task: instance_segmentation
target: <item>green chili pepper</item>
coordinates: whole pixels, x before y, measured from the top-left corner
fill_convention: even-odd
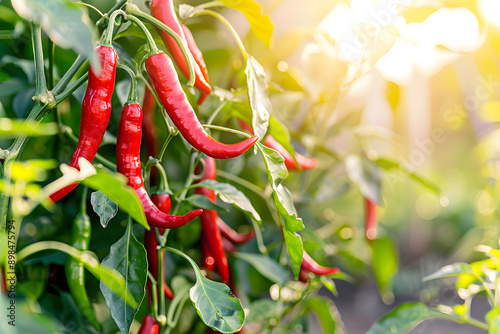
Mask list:
[[[65,268],[67,281],[69,288],[77,307],[80,311],[94,328],[100,331],[102,327],[96,318],[87,294],[85,286],[85,271],[83,263],[71,257],[68,257]],[[91,224],[90,219],[86,212],[87,189],[86,187],[82,198],[81,211],[76,217],[73,225],[71,241],[73,247],[82,251],[88,250],[91,236]]]

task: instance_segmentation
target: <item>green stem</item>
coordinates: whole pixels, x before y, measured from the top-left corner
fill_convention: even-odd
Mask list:
[[[180,192],[179,196],[174,196],[176,199],[176,205],[173,211],[172,215],[176,214],[180,206],[180,203],[184,200],[186,195],[190,188],[193,181],[195,168],[198,161],[200,157],[200,155],[198,152],[194,152],[191,157],[190,162],[189,169],[189,174],[184,186],[184,189]]]
[[[127,15],[127,20],[129,20],[133,22],[137,25],[139,26],[146,38],[148,45],[150,49],[150,53],[153,54],[158,53],[159,51],[154,40],[154,39],[149,31],[145,25],[136,17],[132,15]]]
[[[163,267],[162,256],[163,250],[159,247],[157,247],[157,274],[158,280],[157,278],[158,289],[160,293],[158,294],[159,298],[159,319],[163,321],[159,323],[162,327],[166,324],[165,323],[161,323],[166,319],[165,304],[165,297],[163,285],[164,283],[164,272]]]
[[[159,189],[170,194],[172,193],[171,189],[169,188],[167,175],[163,167],[160,163],[161,162],[157,162],[156,165],[156,167],[160,175],[160,182]]]
[[[55,96],[55,103],[54,107],[58,105],[60,103],[82,85],[88,78],[88,72],[81,77],[77,80],[70,84],[66,86],[66,89],[59,94]]]
[[[99,28],[104,28],[106,25],[106,20],[107,20],[109,15],[110,15],[117,10],[122,8],[128,1],[129,0],[117,0],[114,6],[100,19],[96,23]]]
[[[112,47],[113,35],[115,23],[116,19],[118,15],[126,16],[125,12],[121,10],[117,10],[112,13],[108,23],[108,25],[107,29],[102,36],[101,40],[101,44],[104,46]]]
[[[246,62],[248,59],[248,54],[243,43],[240,38],[233,26],[227,20],[227,19],[220,14],[214,11],[206,9],[195,13],[191,16],[194,17],[202,15],[210,15],[218,19],[229,29],[236,41],[245,60]]]
[[[92,9],[98,13],[101,17],[101,18],[105,16],[105,14],[104,14],[98,9],[96,7],[86,3],[80,2],[76,2],[75,4],[84,6]]]
[[[194,86],[196,76],[195,72],[194,61],[188,48],[186,44],[182,38],[178,34],[165,24],[159,20],[148,14],[144,12],[134,5],[127,5],[126,9],[126,13],[134,15],[139,18],[140,18],[153,25],[157,28],[162,30],[169,34],[173,38],[180,48],[187,63],[189,71],[189,79],[187,85],[191,87]]]
[[[130,89],[129,92],[126,104],[124,105],[131,104],[138,104],[137,91],[137,82],[135,73],[127,66],[123,64],[119,63],[117,68],[120,68],[124,70],[129,74],[131,81]]]
[[[227,100],[225,100],[212,114],[208,120],[207,123],[207,125],[211,125],[222,109],[226,106],[227,102]]]
[[[55,83],[54,82],[54,71],[55,51],[55,44],[49,38],[48,53],[49,65],[47,79],[50,88],[53,88]]]
[[[158,313],[158,305],[157,292],[158,294],[157,286],[157,282],[153,276],[150,271],[147,272],[148,278],[152,284],[152,300],[151,307],[153,314],[153,315],[157,321],[159,320]]]
[[[75,74],[77,73],[87,60],[80,55],[75,59],[75,60],[73,64],[70,68],[59,81],[54,87],[52,90],[52,93],[57,96],[59,94],[65,89],[72,79]]]
[[[35,62],[35,66],[36,78],[35,80],[36,84],[35,99],[40,99],[40,102],[44,103],[43,97],[48,98],[48,91],[46,81],[44,63],[43,54],[43,50],[41,32],[41,26],[31,22],[30,26],[32,31],[32,43],[34,52]]]

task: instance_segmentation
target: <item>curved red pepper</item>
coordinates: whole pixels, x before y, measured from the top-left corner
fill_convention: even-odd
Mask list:
[[[217,224],[223,237],[227,239],[231,242],[236,244],[240,244],[245,243],[254,237],[255,237],[255,231],[253,230],[245,234],[242,234],[237,232],[228,225],[219,217],[217,217]]]
[[[209,83],[209,79],[208,70],[204,60],[203,55],[201,51],[198,47],[191,32],[187,26],[181,24],[182,29],[187,42],[188,47],[196,62],[199,67],[206,82]],[[202,92],[197,102],[197,105],[200,106],[204,101],[208,95]]]
[[[258,137],[252,137],[235,144],[225,144],[218,141],[208,135],[199,121],[185,94],[182,89],[171,60],[165,53],[161,52],[152,55],[146,59],[145,63],[147,72],[153,84],[155,90],[159,98],[166,110],[169,116],[184,138],[195,148],[209,156],[214,158],[223,159],[232,158],[240,155],[249,149],[258,139]]]
[[[301,170],[308,170],[314,168],[317,164],[317,158],[310,159],[303,156],[298,153],[295,153],[295,157],[297,161],[298,167],[293,158],[287,150],[278,142],[270,135],[267,135],[264,142],[266,146],[275,150],[283,157],[286,167],[291,170],[299,170],[299,165]]]
[[[377,232],[378,217],[377,210],[377,204],[369,199],[364,197],[365,211],[365,234],[366,238],[370,241],[376,238]]]
[[[155,318],[151,315],[146,315],[143,319],[142,324],[139,330],[138,334],[158,334],[159,330],[159,325]]]
[[[147,153],[148,157],[149,156],[155,157],[158,151],[159,151],[157,141],[156,139],[159,137],[159,130],[157,126],[156,126],[154,114],[156,106],[156,102],[154,97],[150,90],[145,86],[145,93],[143,103],[143,125],[144,129],[143,134],[145,141]]]
[[[303,253],[303,259],[301,264],[300,277],[301,281],[307,281],[307,272],[311,272],[317,275],[326,275],[340,273],[340,269],[335,267],[325,267],[321,265],[316,262],[308,255],[305,250]]]
[[[79,140],[69,165],[79,170],[78,159],[82,157],[92,162],[102,139],[110,119],[111,111],[111,99],[114,89],[117,60],[117,54],[114,48],[106,46],[100,45],[96,47],[96,52],[101,62],[101,72],[98,77],[90,64],[89,71],[88,85],[82,105],[82,109]],[[58,201],[76,187],[79,183],[74,183],[50,195],[51,200],[54,202]]]
[[[172,216],[159,210],[154,204],[146,191],[141,173],[140,152],[140,148],[142,129],[142,110],[139,104],[128,104],[123,108],[117,138],[117,171],[127,177],[129,186],[133,188],[138,196],[143,206],[145,214],[149,224],[155,226],[163,228],[174,228],[182,226],[188,223],[203,212],[202,208],[190,212],[183,216]]]
[[[208,252],[214,259],[216,268],[222,279],[226,283],[230,282],[230,273],[228,261],[224,249],[220,232],[217,223],[217,211],[213,210],[206,210],[201,214],[200,218],[202,226],[202,238],[206,245]],[[204,163],[205,161],[203,175],[197,182],[200,182],[207,179],[216,180],[216,167],[215,160],[211,158],[205,158]],[[210,189],[202,187],[195,188],[195,192],[205,196],[214,203],[216,202],[216,196],[214,191]]]
[[[172,0],[153,0],[151,3],[151,12],[152,16],[161,21],[177,33],[189,48],[187,41],[180,23],[177,18]],[[159,28],[158,31],[164,43],[172,57],[175,61],[180,71],[186,79],[189,79],[189,68],[182,52],[180,48],[176,42],[169,34]],[[195,72],[195,87],[199,89],[201,93],[210,94],[211,88],[204,76],[204,75],[197,62],[194,62]]]

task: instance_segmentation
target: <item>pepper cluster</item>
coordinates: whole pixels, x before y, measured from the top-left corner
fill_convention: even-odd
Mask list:
[[[101,66],[90,63],[88,84],[82,106],[79,140],[69,165],[78,169],[78,159],[82,157],[92,163],[107,128],[111,114],[111,98],[113,94],[117,67],[126,69],[131,77],[131,86],[128,99],[122,110],[118,130],[116,148],[116,170],[127,178],[128,184],[136,193],[141,203],[149,225],[155,228],[145,232],[144,243],[146,249],[150,273],[154,279],[164,279],[165,275],[158,270],[158,256],[163,257],[163,251],[159,253],[157,234],[164,235],[165,230],[182,226],[199,216],[202,228],[201,242],[202,266],[210,272],[216,272],[224,283],[231,284],[231,275],[226,253],[235,251],[235,244],[245,243],[255,236],[254,231],[244,234],[237,233],[218,216],[217,211],[196,209],[182,216],[170,215],[171,199],[168,193],[149,194],[145,185],[140,158],[141,139],[144,133],[148,156],[156,156],[159,150],[157,142],[159,131],[154,122],[154,114],[157,97],[168,116],[183,137],[192,147],[205,155],[199,161],[195,172],[200,176],[196,182],[209,179],[216,180],[216,159],[234,158],[246,152],[259,138],[254,135],[236,144],[225,144],[214,139],[205,131],[181,86],[176,69],[187,79],[194,73],[194,85],[199,91],[198,106],[202,103],[212,90],[203,56],[188,28],[180,23],[175,13],[172,0],[152,0],[151,5],[151,15],[170,28],[180,39],[182,45],[162,29],[158,31],[171,57],[157,48],[150,33],[140,20],[119,10],[110,15],[108,27],[96,51]],[[117,53],[112,44],[115,22],[118,15],[138,25],[143,31],[147,39],[150,51],[144,61],[144,66],[149,78],[143,102],[144,112],[137,98],[136,85],[137,74],[127,67],[118,63]],[[74,296],[79,299],[80,309],[95,328],[99,329],[99,323],[96,319],[85,291],[83,265],[71,259],[68,264],[68,284]],[[300,171],[315,168],[317,159],[309,159],[296,153],[294,158],[269,134],[264,141],[265,145],[276,150],[283,156],[287,168]],[[86,206],[82,205],[81,213],[75,223],[73,245],[81,250],[87,250],[90,239],[90,224],[86,211]],[[308,272],[320,275],[336,273],[339,269],[321,267],[305,253],[300,278],[306,281]],[[159,325],[154,316],[148,315],[144,319],[139,333],[158,333]],[[50,197],[54,203],[64,197],[79,184],[75,183],[52,194]],[[198,186],[194,192],[207,197],[211,202],[216,202],[216,196],[213,190]],[[173,293],[164,281],[160,293],[172,300]],[[149,304],[155,299],[151,280],[148,280]],[[193,60],[191,71],[186,58],[185,50]],[[241,126],[253,134],[252,128],[242,121]],[[157,176],[157,171],[153,170],[151,176],[153,183]]]

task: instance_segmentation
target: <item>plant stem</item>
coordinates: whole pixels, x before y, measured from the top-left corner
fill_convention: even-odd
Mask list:
[[[54,87],[52,90],[52,93],[57,96],[59,94],[63,91],[70,82],[75,74],[77,73],[82,66],[87,60],[80,55],[75,59],[75,60],[73,64],[70,68],[59,81]]]
[[[180,206],[180,203],[184,200],[186,195],[190,188],[192,181],[193,183],[193,178],[196,165],[200,157],[200,155],[198,152],[194,152],[191,157],[190,161],[189,170],[189,175],[185,183],[184,188],[176,199],[177,202],[172,214],[172,216],[176,214]]]
[[[182,38],[178,34],[165,24],[159,20],[148,14],[144,12],[134,5],[127,5],[126,9],[126,13],[134,15],[139,18],[140,18],[153,25],[157,28],[162,30],[169,34],[173,38],[180,48],[187,63],[189,71],[189,80],[187,85],[191,87],[194,86],[196,76],[195,72],[194,61],[188,48],[186,44]]]
[[[130,88],[126,104],[138,104],[137,91],[137,82],[135,73],[127,66],[123,64],[119,63],[117,68],[120,68],[124,70],[129,74],[131,82]]]
[[[109,16],[112,13],[117,10],[123,7],[128,1],[129,0],[117,0],[114,6],[100,19],[96,23],[99,28],[103,28],[106,26],[106,22]]]
[[[251,135],[241,131],[224,127],[220,126],[204,124],[203,125],[204,128],[214,129],[227,132],[241,135],[245,137],[251,137]]]
[[[205,9],[205,10],[195,13],[191,16],[194,17],[206,14],[206,15],[210,15],[218,19],[229,29],[236,41],[245,60],[246,62],[248,59],[248,54],[243,43],[234,28],[225,17],[218,13],[214,11]]]
[[[44,63],[43,54],[43,50],[41,34],[41,26],[36,24],[32,22],[30,25],[32,32],[32,43],[34,52],[35,62],[35,68],[36,76],[35,80],[36,84],[35,98],[40,100],[40,102],[44,103],[42,99],[48,96],[48,92],[46,82]]]

